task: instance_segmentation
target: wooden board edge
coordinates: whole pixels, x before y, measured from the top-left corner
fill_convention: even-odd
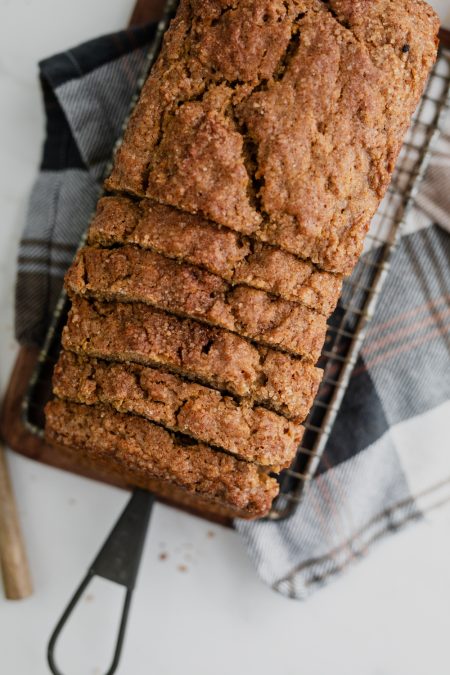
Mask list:
[[[148,23],[158,21],[163,17],[166,0],[152,0],[150,3],[149,0],[138,0],[136,3],[129,22],[129,27],[144,25]]]

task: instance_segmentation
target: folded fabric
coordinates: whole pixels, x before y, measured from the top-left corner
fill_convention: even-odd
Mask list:
[[[434,222],[449,226],[450,136],[445,138],[433,160],[417,202],[424,210],[414,209],[381,295],[377,309],[316,477],[307,486],[304,497],[294,516],[284,522],[235,522],[261,577],[278,591],[299,599],[347,565],[385,533],[422,514],[426,508],[450,498],[450,464],[444,453],[405,442],[403,430],[407,424],[419,425],[432,413],[435,429],[449,415],[450,390],[449,325],[450,276],[448,272],[450,236]],[[19,252],[16,304],[16,335],[21,344],[42,344],[66,271],[94,209],[104,175],[145,63],[145,56],[155,34],[154,25],[104,37],[47,59],[39,65],[47,119],[47,133],[41,169],[30,199],[27,221]]]

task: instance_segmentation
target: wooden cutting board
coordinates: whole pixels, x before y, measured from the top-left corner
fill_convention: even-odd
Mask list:
[[[31,459],[93,479],[115,485],[126,489],[130,489],[128,485],[116,478],[113,479],[99,468],[89,467],[81,467],[75,453],[65,455],[58,449],[51,446],[42,439],[28,430],[24,424],[21,411],[22,401],[27,390],[29,382],[36,365],[39,353],[37,348],[21,347],[14,365],[4,399],[0,417],[0,433],[6,444],[14,451]],[[139,0],[136,4],[129,22],[130,27],[141,25],[150,22],[159,20],[162,16],[166,0]],[[231,520],[223,514],[198,508],[191,503],[191,499],[188,495],[184,496],[180,495],[175,499],[166,495],[158,495],[158,499],[163,502],[218,523],[230,526]]]
[[[0,432],[9,447],[21,454],[37,461],[97,480],[127,488],[120,480],[113,480],[98,469],[80,467],[75,457],[65,456],[57,449],[46,443],[40,438],[31,433],[24,425],[21,415],[21,404],[37,361],[39,350],[34,348],[22,347],[16,360],[6,393],[0,417]],[[158,20],[162,15],[166,0],[138,0],[130,20],[130,26],[142,25],[148,22]],[[174,500],[166,496],[159,496],[160,500],[182,509],[223,524],[230,524],[230,520],[226,516],[195,508],[188,503],[189,499]],[[450,31],[442,29],[440,37],[442,45],[450,49]]]

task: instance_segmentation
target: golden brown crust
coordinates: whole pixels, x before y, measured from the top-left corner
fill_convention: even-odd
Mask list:
[[[436,54],[438,19],[422,0],[329,0],[243,0],[237,4],[215,0],[181,0],[179,10],[166,36],[161,54],[142,90],[107,187],[153,198],[193,213],[200,213],[216,222],[277,245],[332,271],[350,273],[360,253],[368,224],[386,190],[402,140]]]
[[[66,447],[74,447],[122,467],[126,473],[170,481],[191,492],[228,506],[244,511],[253,516],[265,516],[278,490],[277,482],[252,464],[214,450],[208,446],[178,436],[137,416],[120,414],[104,406],[87,406],[55,399],[46,405],[46,437],[49,442]]]
[[[118,249],[99,249],[95,247],[85,247],[79,253],[66,277],[66,287],[70,296],[75,294],[103,300],[116,300],[130,302],[142,302],[180,316],[194,318],[212,325],[221,327],[265,345],[278,347],[293,354],[310,357],[314,362],[318,359],[324,343],[326,331],[326,321],[324,316],[305,307],[252,288],[241,286],[233,287],[219,277],[189,264],[177,262],[152,251],[148,251],[131,246],[125,246]]]
[[[136,202],[124,196],[103,197],[98,204],[96,215],[91,224],[88,240],[90,244],[104,247],[131,244],[160,253],[171,258],[188,262],[207,270],[232,284],[242,284],[269,292],[291,301],[298,302],[327,316],[334,310],[341,291],[342,283],[341,276],[319,270],[311,262],[302,260],[282,250],[237,234],[230,230],[216,225],[198,215],[188,214],[171,207],[145,199]]]
[[[277,470],[289,466],[295,454],[303,434],[303,428],[264,408],[241,404],[213,389],[184,380],[178,376],[135,364],[110,363],[63,351],[55,368],[53,379],[53,393],[60,398],[88,405],[106,404],[119,412],[139,415],[164,426],[172,431],[179,432],[237,455],[244,459]]]
[[[123,303],[111,304],[75,298],[63,334],[63,345],[65,349],[103,359],[124,362],[134,362],[163,368],[255,402],[281,413],[296,421],[304,419],[314,399],[322,374],[311,362],[297,359],[287,354],[255,346],[238,336],[223,330],[203,325],[191,320],[174,317],[139,303]]]

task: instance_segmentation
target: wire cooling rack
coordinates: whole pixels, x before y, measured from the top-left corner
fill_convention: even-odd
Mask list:
[[[280,494],[275,501],[268,518],[275,521],[290,517],[295,511],[302,498],[306,485],[315,475],[343,399],[381,290],[390,268],[391,260],[405,225],[406,217],[413,206],[418,188],[426,169],[434,142],[441,128],[444,115],[450,105],[450,51],[442,48],[402,149],[390,187],[373,221],[365,243],[365,250],[351,277],[345,280],[339,305],[330,320],[325,345],[319,364],[324,370],[324,377],[311,411],[305,423],[306,432],[291,467],[280,474]],[[23,416],[26,427],[33,433],[42,437],[44,426],[44,406],[51,396],[51,380],[53,369],[59,354],[62,329],[66,321],[68,309],[67,297],[63,291],[55,310],[54,317],[23,403]],[[176,3],[169,2],[166,15],[159,25],[159,43]],[[148,69],[152,64],[157,52],[157,46],[149,56]]]

